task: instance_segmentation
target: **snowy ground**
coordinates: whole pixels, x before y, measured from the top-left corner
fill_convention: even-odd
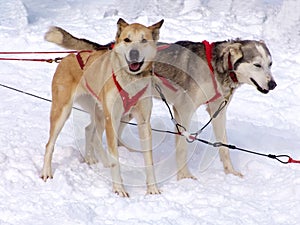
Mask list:
[[[123,165],[122,170],[127,189],[131,197],[127,199],[121,198],[111,192],[110,171],[99,165],[89,167],[82,160],[83,128],[87,118],[81,112],[74,111],[58,139],[53,160],[54,179],[45,183],[39,177],[42,165],[45,144],[48,137],[50,103],[0,87],[1,102],[0,137],[0,224],[127,224],[215,224],[300,224],[300,164],[283,165],[269,159],[238,152],[232,152],[233,165],[245,175],[243,179],[230,175],[225,175],[214,150],[201,144],[190,145],[191,157],[189,163],[191,170],[198,180],[185,180],[177,181],[173,175],[175,170],[174,145],[174,136],[155,134],[154,138],[156,169],[162,194],[153,196],[145,195],[144,174],[142,167],[142,156],[138,153],[132,153],[120,148]],[[250,1],[230,0],[134,0],[130,1],[80,0],[43,1],[33,0],[0,1],[0,29],[1,51],[39,51],[62,50],[56,46],[43,40],[43,36],[50,25],[61,26],[76,35],[102,43],[110,42],[115,35],[117,19],[122,17],[129,22],[139,22],[149,25],[164,18],[165,22],[161,31],[161,40],[168,42],[183,40],[201,41],[205,39],[212,41],[239,37],[266,40],[274,59],[273,71],[278,87],[268,95],[262,95],[252,87],[244,86],[237,92],[229,108],[228,115],[228,135],[231,144],[265,153],[288,154],[300,160],[300,118],[298,114],[300,110],[299,98],[300,94],[300,13],[300,2],[296,0],[254,0]],[[57,65],[37,62],[1,61],[0,83],[26,91],[50,99],[51,78]],[[173,128],[163,105],[156,101],[153,113],[153,126]],[[136,131],[131,127],[124,138],[134,145]],[[203,123],[209,118],[201,107],[197,113],[197,119]],[[211,127],[203,136],[212,140]],[[28,57],[48,58],[49,55]]]

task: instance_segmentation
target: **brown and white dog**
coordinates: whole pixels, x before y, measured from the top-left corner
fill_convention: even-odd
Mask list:
[[[226,111],[235,90],[243,84],[248,84],[253,86],[260,92],[265,94],[274,89],[277,85],[271,73],[272,57],[264,41],[246,40],[235,39],[237,40],[222,41],[213,43],[203,42],[180,41],[172,44],[158,43],[158,50],[153,69],[158,76],[154,77],[155,82],[159,84],[168,102],[173,105],[176,121],[188,129],[191,122],[191,118],[200,105],[207,104],[207,110],[211,116],[216,112],[224,100],[228,101],[226,105],[216,118],[212,120],[212,124],[216,140],[227,143],[226,126]],[[105,52],[108,50],[99,50],[106,46],[82,39],[78,39],[59,27],[54,27],[47,32],[45,38],[49,41],[55,43],[65,48],[79,50],[98,50],[98,52]],[[190,172],[187,165],[187,145],[186,138],[181,136],[176,136],[177,179],[195,178]],[[228,149],[220,146],[219,151],[220,157],[223,163],[225,173],[230,173],[239,176],[243,175],[234,169],[231,162]],[[128,113],[127,120],[131,120]],[[157,93],[154,89],[153,94]],[[97,129],[101,126],[97,125]]]
[[[113,186],[113,191],[121,196],[129,196],[125,190],[122,182],[117,145],[118,141],[117,132],[119,128],[121,117],[130,113],[137,121],[139,125],[139,132],[144,156],[147,179],[147,193],[154,194],[160,193],[157,187],[153,166],[152,151],[152,143],[150,122],[150,118],[152,106],[151,89],[151,74],[152,64],[157,52],[156,44],[159,37],[159,30],[163,23],[163,20],[149,27],[136,23],[130,24],[126,23],[123,19],[119,19],[117,24],[118,28],[115,41],[114,49],[100,52],[88,53],[84,52],[80,55],[71,54],[64,58],[58,66],[53,78],[52,85],[52,101],[50,121],[50,136],[46,148],[41,178],[45,181],[52,176],[51,162],[56,140],[61,130],[71,111],[73,103],[78,99],[80,99],[84,108],[91,114],[91,121],[97,120],[101,120],[101,130],[105,128],[109,155],[109,164],[111,171]],[[86,63],[86,70],[82,70],[83,65],[78,64],[78,56],[82,62]]]

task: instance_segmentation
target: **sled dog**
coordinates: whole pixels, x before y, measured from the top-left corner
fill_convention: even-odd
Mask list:
[[[117,145],[117,131],[119,128],[121,117],[130,113],[137,121],[139,125],[139,132],[145,161],[147,189],[147,193],[152,194],[159,194],[160,192],[157,187],[153,166],[152,151],[152,143],[150,123],[150,118],[152,106],[151,87],[151,75],[152,63],[157,53],[156,43],[159,37],[159,30],[163,23],[163,20],[151,26],[147,27],[137,23],[129,24],[120,18],[117,23],[117,32],[113,49],[105,51],[96,51],[88,56],[86,51],[79,55],[70,54],[62,60],[58,66],[53,78],[52,85],[52,102],[50,120],[50,133],[48,142],[46,148],[41,178],[45,181],[52,176],[51,162],[56,140],[61,130],[71,111],[72,106],[76,99],[81,100],[83,106],[91,115],[91,121],[97,120],[101,120],[101,129],[105,129],[109,154],[109,165],[111,168],[111,173],[114,192],[121,196],[127,197],[128,195],[122,183]],[[85,62],[88,67],[83,71],[82,69]],[[78,59],[82,63],[78,65]],[[95,102],[97,106],[95,110]],[[95,137],[87,137],[91,139]]]
[[[180,41],[172,44],[158,43],[158,50],[154,64],[155,80],[160,86],[168,102],[172,103],[176,121],[187,129],[190,125],[192,116],[196,110],[201,105],[206,104],[208,112],[212,117],[225,100],[227,104],[215,119],[211,120],[216,141],[227,143],[226,127],[226,111],[235,91],[243,84],[248,84],[253,86],[262,93],[266,94],[277,86],[271,72],[272,60],[271,53],[263,41],[234,39],[236,40],[232,40],[210,43],[206,41],[202,42]],[[82,39],[76,38],[66,31],[58,27],[53,27],[45,35],[46,40],[57,44],[65,48],[79,50],[97,50],[101,52],[108,50],[99,50],[106,46]],[[187,146],[186,137],[176,135],[176,144],[177,178],[195,178],[188,169],[187,162]],[[228,148],[224,147],[219,147],[219,154],[226,174],[229,173],[242,177],[242,174],[233,168]],[[155,89],[152,93],[156,93]],[[126,119],[130,120],[130,116]]]

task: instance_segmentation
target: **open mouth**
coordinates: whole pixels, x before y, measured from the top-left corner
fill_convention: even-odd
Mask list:
[[[253,78],[250,78],[250,79],[257,88],[257,90],[264,94],[266,94],[270,91],[268,90],[264,89],[261,87],[259,85]]]
[[[126,61],[131,72],[136,72],[140,70],[144,62],[144,58],[141,62],[134,61],[131,61],[127,60],[126,56],[125,59],[126,57]]]

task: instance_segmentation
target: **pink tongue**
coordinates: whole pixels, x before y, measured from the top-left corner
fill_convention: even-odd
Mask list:
[[[130,69],[134,71],[138,70],[140,65],[139,63],[131,63],[130,65]]]

